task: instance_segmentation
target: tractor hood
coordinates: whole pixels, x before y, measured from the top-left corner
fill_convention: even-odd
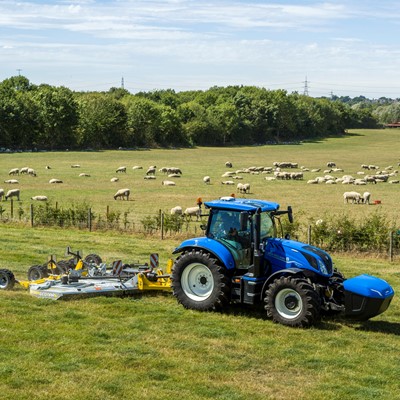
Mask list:
[[[288,268],[297,268],[306,269],[323,276],[331,276],[333,271],[333,265],[332,260],[328,253],[316,247],[300,242],[292,240],[276,238],[271,238],[266,240],[265,253],[265,257],[270,263],[274,272],[280,270]]]

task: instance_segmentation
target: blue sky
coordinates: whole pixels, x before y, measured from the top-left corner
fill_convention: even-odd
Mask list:
[[[124,87],[133,93],[157,89],[192,90],[205,90],[213,86],[250,85],[303,93],[306,80],[309,94],[314,97],[336,95],[400,98],[400,2],[383,0],[294,1],[230,0],[213,1],[191,0],[19,0],[0,0],[0,81],[20,73],[36,84],[44,83],[85,91],[99,91],[121,86],[123,77]]]

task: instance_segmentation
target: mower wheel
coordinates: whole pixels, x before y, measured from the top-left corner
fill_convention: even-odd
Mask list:
[[[85,257],[84,261],[87,263],[99,265],[102,263],[102,260],[100,256],[96,254],[90,254]]]
[[[33,281],[48,277],[49,275],[47,269],[47,265],[34,265],[29,268],[27,275],[27,277],[29,281]]]
[[[289,326],[296,327],[308,327],[316,323],[320,318],[320,299],[313,287],[306,279],[297,277],[287,276],[282,276],[271,284],[265,292],[265,308],[269,317],[272,317],[273,321]]]
[[[75,261],[73,258],[69,260],[61,260],[57,262],[57,267],[55,272],[60,275],[63,274],[68,273],[69,270],[75,268]]]
[[[0,269],[0,290],[12,290],[15,284],[15,277],[13,273],[9,270],[5,269]]]
[[[208,254],[198,250],[194,250],[184,253],[177,259],[173,267],[172,276],[171,275],[173,294],[177,299],[185,308],[198,310],[202,311],[217,310],[221,309],[229,303],[230,289],[229,279],[224,268],[217,264],[217,260]]]

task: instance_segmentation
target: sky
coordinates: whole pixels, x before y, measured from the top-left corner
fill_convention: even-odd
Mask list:
[[[26,76],[31,83],[64,86],[77,91],[106,91],[113,87],[123,87],[132,93],[172,88],[177,92],[189,90],[206,90],[213,86],[252,85],[272,90],[283,89],[289,93],[296,92],[316,97],[335,95],[376,99],[381,97],[400,98],[400,2],[396,0],[342,0],[332,1],[282,0],[224,0],[218,1],[182,0],[0,0],[0,81],[18,75]]]

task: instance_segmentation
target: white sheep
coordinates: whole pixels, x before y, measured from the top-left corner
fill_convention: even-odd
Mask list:
[[[171,208],[170,212],[172,216],[173,215],[182,215],[183,212],[182,207],[178,206],[174,206],[176,207]]]
[[[133,170],[137,170],[142,169],[144,168],[141,166],[136,165],[132,167]]]
[[[118,182],[119,180],[119,178],[115,177],[113,177],[113,179],[112,177],[110,181],[113,182]]]
[[[232,166],[233,166],[231,162],[227,161],[225,164],[226,167],[228,168],[232,168]]]
[[[4,189],[2,188],[0,188],[0,202],[2,200],[5,194]]]
[[[156,171],[156,167],[154,166],[152,166],[148,168],[146,172],[146,175],[155,175]]]
[[[46,201],[48,200],[47,196],[42,195],[39,195],[31,197],[32,200],[37,201]]]
[[[70,166],[72,167],[70,168],[78,168],[82,167],[78,164],[74,164]]]
[[[126,173],[126,168],[128,167],[124,166],[120,166],[122,167],[117,168],[116,173]]]
[[[157,178],[153,175],[147,175],[143,177],[145,178],[143,179],[148,180],[154,180]]]
[[[167,169],[167,173],[170,174],[178,174],[182,175],[182,172],[180,168],[174,167],[168,167]]]
[[[365,204],[370,204],[370,198],[371,194],[368,192],[364,192],[362,198],[362,202]]]
[[[8,200],[8,198],[15,197],[17,197],[18,202],[20,199],[20,189],[12,189],[8,191],[5,197],[5,200]]]
[[[343,194],[344,202],[347,203],[351,200],[353,204],[358,203],[360,202],[361,198],[361,194],[357,192],[351,191],[353,192],[346,192]]]
[[[203,178],[203,182],[207,184],[210,184],[211,183],[211,179],[210,176],[204,176]]]
[[[14,168],[10,170],[8,174],[11,175],[19,175],[19,170],[18,168]]]
[[[27,173],[29,175],[36,177],[37,175],[35,170],[31,168],[28,168]]]
[[[50,169],[52,168],[48,165],[46,165],[45,169],[49,170]]]
[[[59,179],[55,178],[51,179],[49,181],[50,184],[58,184],[63,183],[63,181]]]
[[[19,182],[18,180],[14,179],[8,179],[10,180],[5,180],[4,183],[11,184],[18,184]]]
[[[201,215],[201,208],[197,206],[195,207],[189,207],[185,209],[184,214],[187,218],[188,216],[191,221],[192,217],[192,216],[196,216],[196,221]]]
[[[229,180],[227,181],[222,181],[221,184],[226,185],[234,185],[235,183],[233,181]]]
[[[29,167],[24,167],[20,169],[19,173],[20,175],[24,174],[28,174]]]
[[[82,173],[78,175],[80,176],[78,177],[90,177],[90,174],[86,173]]]
[[[175,182],[167,180],[163,180],[165,181],[162,181],[162,185],[167,186],[176,186]]]
[[[130,193],[130,189],[126,188],[125,188],[117,191],[114,196],[114,200],[117,200],[115,199],[119,198],[123,200],[125,200],[123,199],[129,200]]]
[[[237,187],[237,191],[241,193],[250,193],[250,184],[248,183],[243,183],[245,184],[239,183],[238,183]]]

